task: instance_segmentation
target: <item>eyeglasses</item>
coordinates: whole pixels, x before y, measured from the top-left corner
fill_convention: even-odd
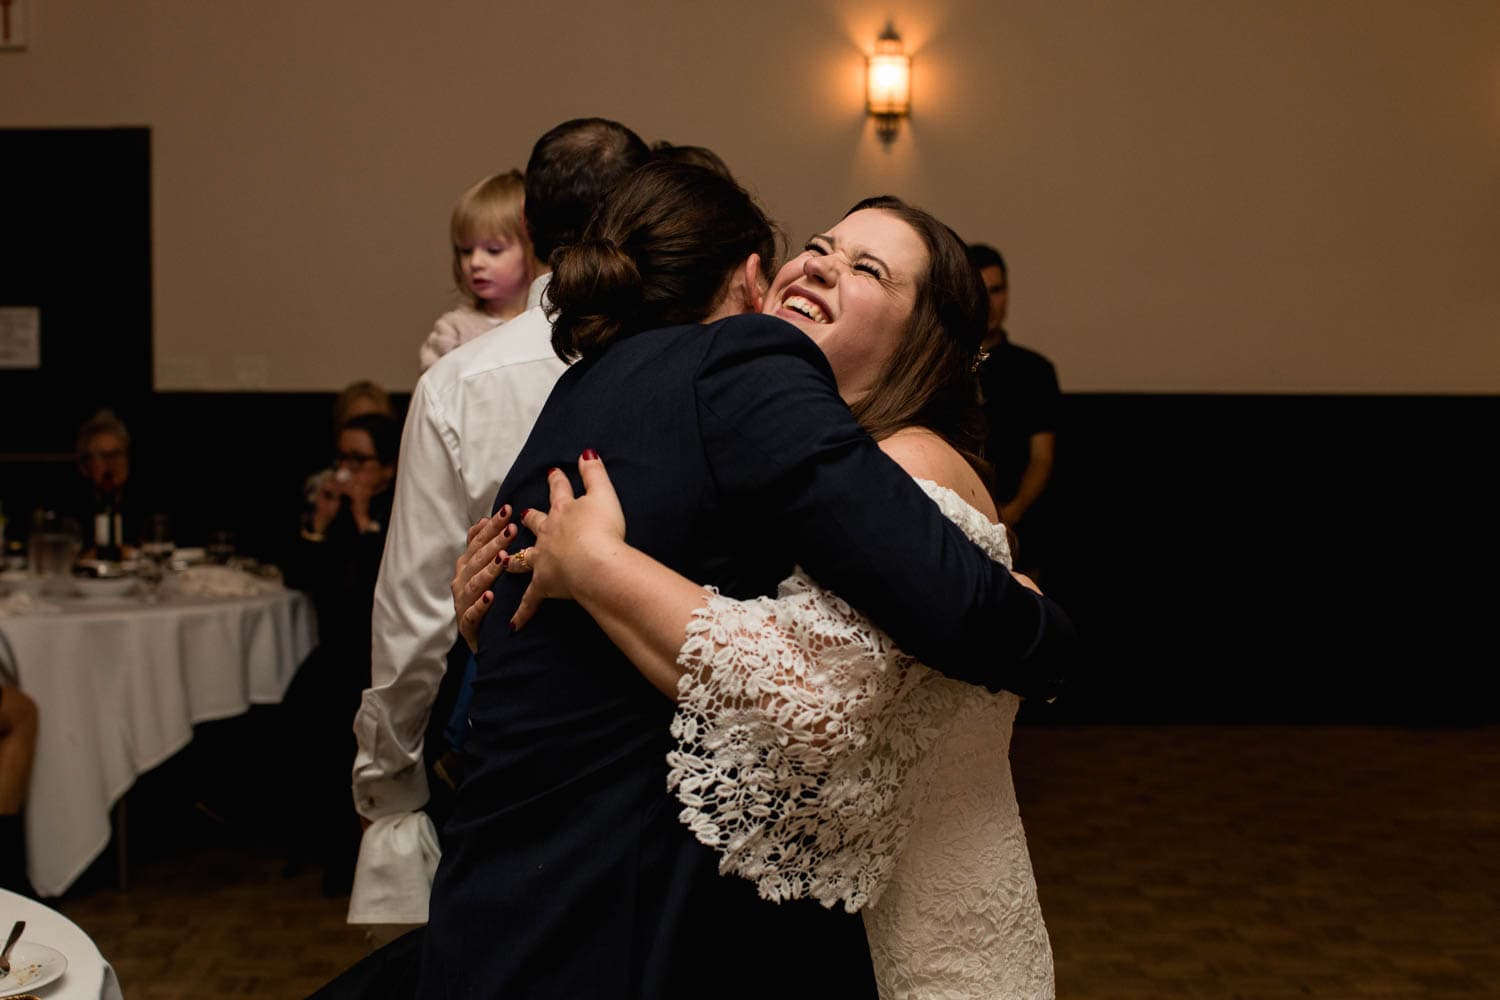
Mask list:
[[[371,462],[380,462],[379,457],[375,455],[349,452],[336,452],[334,458],[335,466],[348,464],[358,467]]]

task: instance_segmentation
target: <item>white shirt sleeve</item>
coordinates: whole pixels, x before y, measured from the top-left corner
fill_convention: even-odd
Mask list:
[[[371,683],[353,723],[358,746],[353,772],[354,801],[359,813],[370,819],[420,809],[429,797],[423,761],[423,738],[431,708],[446,669],[446,656],[457,635],[449,586],[470,525],[490,512],[498,489],[565,366],[552,351],[547,313],[539,304],[502,327],[492,328],[447,354],[417,382],[403,432],[393,508],[373,606]],[[534,281],[529,300],[540,303],[548,275]]]
[[[431,706],[446,668],[446,655],[456,635],[449,582],[469,524],[467,492],[462,481],[457,434],[443,415],[424,378],[414,393],[403,433],[393,510],[374,598],[372,626],[371,688],[365,691],[354,724],[358,747],[352,776],[356,809],[369,819],[421,808],[429,796],[423,762],[423,736]]]
[[[356,809],[368,819],[392,818],[372,825],[363,837],[350,913],[353,923],[408,923],[424,914],[437,846],[413,851],[401,832],[422,826],[426,817],[412,816],[429,799],[422,740],[456,632],[449,585],[470,524],[489,514],[497,492],[564,366],[550,347],[550,321],[540,304],[549,276],[533,281],[527,312],[506,324],[502,335],[491,325],[441,358],[417,383],[403,432],[395,499],[372,610],[372,680],[353,723],[358,746],[352,774]]]

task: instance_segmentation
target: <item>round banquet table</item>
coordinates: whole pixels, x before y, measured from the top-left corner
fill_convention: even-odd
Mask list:
[[[194,724],[242,714],[252,705],[280,702],[297,668],[315,645],[315,623],[309,599],[297,591],[279,590],[268,595],[237,598],[175,598],[152,604],[129,598],[58,599],[54,613],[0,616],[0,631],[13,653],[21,687],[39,706],[38,742],[25,814],[29,877],[39,896],[60,896],[107,846],[111,833],[110,810],[141,774],[161,764],[192,740]]]
[[[67,961],[67,967],[61,978],[43,986],[24,990],[46,1000],[122,1000],[122,993],[114,971],[90,938],[66,917],[37,902],[0,888],[0,933],[7,933],[16,920],[26,920],[26,927],[20,940],[45,945],[61,953]],[[14,991],[7,988],[5,979],[0,978],[0,997],[10,996]]]

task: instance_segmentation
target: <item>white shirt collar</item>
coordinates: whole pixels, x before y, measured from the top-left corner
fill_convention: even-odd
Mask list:
[[[551,273],[550,271],[535,278],[528,289],[527,308],[532,309],[542,304],[545,291],[550,281]]]

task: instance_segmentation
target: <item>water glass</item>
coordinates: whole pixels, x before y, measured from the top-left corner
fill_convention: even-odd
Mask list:
[[[169,520],[165,514],[154,514],[147,521],[142,539],[141,552],[145,560],[143,576],[153,588],[158,586],[164,578],[175,551],[175,545],[172,541]]]
[[[72,594],[75,589],[72,582],[71,572],[81,550],[81,541],[76,523],[69,518],[39,517],[34,522],[29,540],[28,557],[32,573],[42,578],[42,592],[57,595]]]

